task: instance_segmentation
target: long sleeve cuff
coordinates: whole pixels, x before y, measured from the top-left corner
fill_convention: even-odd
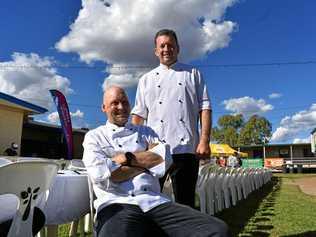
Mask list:
[[[160,143],[159,144],[148,151],[155,153],[163,158],[163,162],[149,169],[150,172],[153,176],[158,177],[163,177],[165,173],[168,169],[172,163],[171,152],[170,154],[170,149],[169,145],[168,145]]]

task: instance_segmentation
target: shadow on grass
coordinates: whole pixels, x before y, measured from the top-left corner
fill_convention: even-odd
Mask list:
[[[275,215],[274,208],[276,197],[279,193],[281,184],[281,179],[277,177],[272,177],[271,181],[259,189],[253,192],[248,196],[246,200],[242,200],[238,202],[236,206],[226,209],[221,212],[216,214],[215,216],[225,221],[228,225],[234,237],[239,235],[244,237],[249,236],[258,236],[262,237],[269,236],[272,228],[273,230],[273,226],[271,222],[271,218]],[[245,228],[247,224],[247,231]]]
[[[287,235],[283,235],[280,237],[315,237],[316,235],[316,231],[307,231],[309,232],[299,233],[301,234]]]

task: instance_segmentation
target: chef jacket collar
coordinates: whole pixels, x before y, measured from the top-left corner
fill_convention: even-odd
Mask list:
[[[176,60],[176,62],[172,64],[169,66],[165,65],[160,63],[160,68],[163,69],[167,70],[168,69],[174,69],[174,70],[178,68],[179,66],[179,64]]]
[[[126,128],[130,128],[132,125],[131,126],[130,122],[128,122],[123,126],[119,126],[108,121],[106,123],[106,127],[111,130],[120,131],[125,129]]]

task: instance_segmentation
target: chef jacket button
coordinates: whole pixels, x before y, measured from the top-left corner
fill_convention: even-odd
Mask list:
[[[133,197],[135,197],[135,194],[133,193],[130,195]]]
[[[162,140],[162,143],[166,143],[166,141],[164,140]]]
[[[159,104],[162,104],[161,100],[160,102],[159,100]]]
[[[112,129],[113,132],[117,130],[113,129]]]
[[[159,85],[156,87],[161,88],[161,86]]]
[[[181,141],[184,141],[184,138],[181,138]]]
[[[182,103],[182,101],[183,100],[179,99],[179,102]]]
[[[118,145],[121,149],[122,145],[121,144]]]
[[[162,123],[165,121],[161,120],[159,121]]]
[[[181,118],[180,121],[183,122],[185,121]]]
[[[182,85],[181,81],[180,83],[179,81],[178,85]]]
[[[159,75],[159,72],[156,72],[156,75]]]
[[[137,143],[139,143],[137,139],[136,142]]]
[[[143,188],[143,191],[147,191],[147,188]]]

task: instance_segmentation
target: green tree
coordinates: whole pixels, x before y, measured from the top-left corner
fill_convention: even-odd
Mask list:
[[[251,116],[249,120],[248,120],[240,131],[239,137],[239,141],[238,143],[242,145],[246,145],[263,144],[268,143],[271,137],[271,133],[272,127],[271,123],[265,118],[257,115],[252,115],[254,116]]]
[[[240,114],[236,115],[224,115],[218,119],[218,125],[222,128],[224,129],[229,128],[233,128],[237,130],[243,126],[244,122],[243,116]]]
[[[249,119],[246,123],[242,115],[224,115],[218,119],[217,125],[212,130],[212,140],[221,143],[225,143],[231,146],[250,145],[267,143],[271,137],[271,133],[272,127],[270,122],[266,118],[255,115],[249,118]]]
[[[218,142],[219,143],[225,143],[230,145],[231,146],[236,146],[238,145],[239,137],[239,131],[242,127],[244,123],[244,120],[242,115],[224,115],[217,120],[218,127],[214,127],[212,130],[212,139]]]

